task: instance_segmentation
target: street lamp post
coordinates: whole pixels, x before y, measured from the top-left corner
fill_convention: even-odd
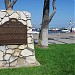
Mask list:
[[[72,23],[70,19],[69,25],[71,25],[72,25]],[[72,31],[72,26],[71,26],[70,31],[71,33]]]

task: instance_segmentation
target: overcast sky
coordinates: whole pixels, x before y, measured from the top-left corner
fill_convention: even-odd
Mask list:
[[[63,27],[65,27],[69,25],[69,21],[72,20],[70,21],[74,21],[74,10],[75,12],[74,8],[75,10],[74,5],[75,0],[56,0],[56,6],[57,8],[56,13],[53,18],[50,24],[49,23],[49,27],[60,27],[58,28]],[[29,11],[31,13],[32,17],[32,25],[36,27],[40,27],[40,25],[42,21],[42,16],[43,8],[44,0],[17,0],[16,4],[14,6],[13,10],[17,11],[15,10],[24,11]],[[5,10],[4,0],[0,0],[0,10]],[[50,13],[52,12],[52,8],[51,5],[50,6],[50,10],[51,8]],[[51,0],[50,4],[51,4],[52,1],[53,0]]]

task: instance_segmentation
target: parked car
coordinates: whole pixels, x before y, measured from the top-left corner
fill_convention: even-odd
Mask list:
[[[71,31],[67,29],[66,29],[62,29],[62,32],[66,33]]]

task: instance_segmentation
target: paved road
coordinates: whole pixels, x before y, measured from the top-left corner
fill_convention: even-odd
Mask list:
[[[55,34],[50,34],[48,40],[49,40],[49,44],[68,44],[75,43],[75,33],[59,33]]]
[[[54,34],[49,34],[48,39],[48,43],[51,44],[68,44],[75,43],[75,33],[58,33]],[[33,36],[35,41],[39,41],[37,40],[38,38],[38,34],[34,34]]]

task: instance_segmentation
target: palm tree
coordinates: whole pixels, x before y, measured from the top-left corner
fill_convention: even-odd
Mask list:
[[[44,1],[43,14],[41,27],[41,31],[40,35],[41,45],[44,47],[48,47],[48,28],[49,24],[51,21],[53,17],[56,12],[56,8],[55,4],[56,0],[53,0],[52,5],[53,9],[53,13],[49,16],[49,11],[50,7],[49,9],[50,4],[50,0],[44,0]]]
[[[12,0],[14,1],[8,0],[4,0],[5,6],[7,11],[8,10],[12,10],[13,7],[17,0]]]

